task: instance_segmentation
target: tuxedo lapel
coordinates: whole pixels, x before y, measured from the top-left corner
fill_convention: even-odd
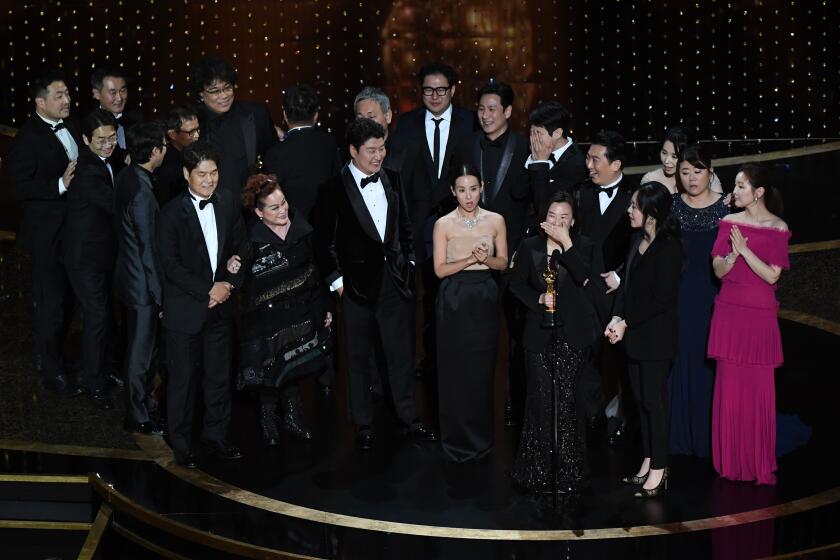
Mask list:
[[[627,208],[630,203],[625,194],[621,189],[621,183],[615,193],[613,199],[601,218],[601,231],[606,237],[620,219],[626,219]],[[596,192],[596,201],[598,196]]]
[[[421,151],[423,155],[424,162],[426,166],[428,176],[432,179],[432,184],[436,183],[438,177],[437,170],[434,169],[433,155],[426,136],[426,125],[425,121],[426,115],[426,110],[420,112],[418,122],[418,136],[417,140],[420,145],[424,147]]]
[[[191,195],[187,194],[183,195],[181,203],[188,229],[192,237],[196,244],[201,243],[196,247],[199,253],[206,262],[208,269],[212,270],[208,254],[206,249],[206,245],[196,209],[193,204]]]
[[[217,249],[216,262],[217,266],[216,270],[219,271],[222,267],[222,258],[225,246],[227,226],[227,212],[225,212],[226,199],[222,197],[227,193],[217,193],[217,202],[212,205],[215,217],[217,236]]]
[[[633,266],[633,260],[639,257],[638,251],[642,240],[642,234],[635,234],[631,242],[627,257],[625,261],[624,272],[624,278],[622,282],[629,287],[629,284],[628,284]]]
[[[498,194],[501,189],[510,166],[511,161],[513,156],[516,139],[513,133],[510,132],[506,141],[502,157],[493,183],[492,190],[487,198],[488,205]]]
[[[348,166],[345,166],[341,174],[343,184],[350,204],[359,224],[367,235],[378,242],[382,242],[376,227],[359,190],[351,173]],[[392,204],[389,204],[389,212],[390,214]]]
[[[56,134],[52,131],[51,126],[36,115],[33,115],[32,119],[37,119],[36,123],[39,123],[39,130],[42,137],[44,147],[58,155],[63,155],[65,161],[65,165],[70,163],[70,159],[64,146]],[[79,141],[71,131],[71,136],[77,145],[77,150],[78,148],[81,154],[81,147]],[[67,128],[68,132],[71,129]]]
[[[387,244],[395,232],[397,223],[397,212],[399,208],[399,202],[398,193],[392,187],[384,169],[380,173],[380,180],[382,183],[388,203],[385,233],[383,242]]]
[[[253,113],[249,112],[240,119],[248,164],[249,166],[253,166],[256,161],[256,133]]]

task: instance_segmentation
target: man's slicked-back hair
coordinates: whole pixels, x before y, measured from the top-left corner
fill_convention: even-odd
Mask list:
[[[95,68],[91,75],[90,83],[93,88],[97,90],[102,90],[104,79],[109,76],[116,78],[124,78],[127,82],[126,74],[122,69],[116,66],[107,65],[105,66],[99,66]]]
[[[40,74],[32,79],[29,84],[29,91],[33,101],[37,97],[45,98],[47,95],[49,86],[56,81],[64,82],[66,85],[66,79],[64,73],[56,69],[46,69]]]
[[[457,75],[454,69],[441,61],[437,61],[423,66],[418,73],[418,82],[421,86],[426,76],[438,74],[442,75],[447,79],[449,86],[455,85],[457,80]]]
[[[318,95],[314,88],[307,84],[297,84],[287,89],[284,95],[283,105],[283,109],[289,122],[310,122],[319,110],[320,106]]]
[[[529,124],[532,126],[545,128],[549,135],[553,134],[556,129],[562,129],[562,136],[567,139],[571,121],[571,116],[568,110],[560,103],[554,100],[550,100],[539,105],[530,112],[529,119]]]
[[[221,156],[219,152],[213,145],[206,141],[198,140],[185,148],[182,153],[184,166],[189,173],[193,170],[203,161],[214,161],[219,168]]]
[[[235,69],[231,63],[220,57],[208,57],[200,60],[194,63],[192,67],[191,82],[196,94],[202,92],[204,88],[215,81],[226,82],[234,86],[237,81],[237,74]]]
[[[386,136],[386,131],[381,125],[371,119],[365,118],[357,118],[348,125],[346,132],[346,140],[349,146],[353,146],[357,151],[365,143],[372,138],[380,138],[384,139]]]
[[[606,149],[606,154],[607,161],[611,163],[617,160],[621,162],[622,169],[626,158],[626,150],[625,141],[622,135],[616,131],[608,130],[601,130],[591,139],[591,144],[604,146]]]
[[[503,109],[512,106],[515,98],[514,92],[510,85],[499,81],[492,77],[488,82],[478,90],[476,98],[477,103],[480,103],[482,96],[492,94],[498,95]]]
[[[154,148],[162,148],[165,144],[165,133],[163,125],[156,121],[138,123],[130,127],[126,133],[126,143],[127,149],[131,157],[132,162],[139,164],[147,163],[150,159]]]

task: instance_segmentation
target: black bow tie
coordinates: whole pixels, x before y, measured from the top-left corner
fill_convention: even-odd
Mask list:
[[[552,164],[556,164],[557,162],[557,158],[556,158],[554,153],[552,152],[550,155],[549,160]]]
[[[64,122],[62,122],[55,125],[51,125],[51,128],[52,132],[56,132],[63,129],[66,129],[66,126]]]
[[[199,209],[202,210],[209,204],[214,204],[218,201],[218,197],[216,193],[214,192],[208,199],[202,200],[199,201]]]
[[[360,184],[360,188],[363,189],[370,183],[375,183],[379,181],[379,172],[377,172],[368,177],[362,178]]]
[[[618,185],[614,185],[610,187],[599,187],[599,193],[604,193],[610,198],[612,198],[614,194],[618,187]]]

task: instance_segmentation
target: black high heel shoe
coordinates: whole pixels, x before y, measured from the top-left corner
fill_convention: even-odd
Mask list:
[[[649,498],[656,497],[665,492],[668,487],[668,478],[669,472],[667,467],[663,470],[663,475],[659,484],[655,488],[651,489],[640,488],[634,495],[635,498]]]
[[[646,481],[650,472],[649,468],[648,472],[641,476],[637,475],[626,476],[621,479],[622,483],[629,485],[643,485]]]

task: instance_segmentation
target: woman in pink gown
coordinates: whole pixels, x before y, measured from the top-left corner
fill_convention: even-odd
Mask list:
[[[784,360],[777,316],[776,285],[782,270],[789,268],[787,245],[791,234],[779,215],[782,209],[774,190],[767,182],[764,168],[754,164],[746,164],[736,176],[733,198],[735,208],[744,210],[720,220],[718,234],[712,251],[714,272],[723,283],[715,302],[708,344],[708,355],[717,361],[712,417],[712,452],[714,467],[726,479],[752,481],[760,484],[774,484],[776,427],[774,371]]]

